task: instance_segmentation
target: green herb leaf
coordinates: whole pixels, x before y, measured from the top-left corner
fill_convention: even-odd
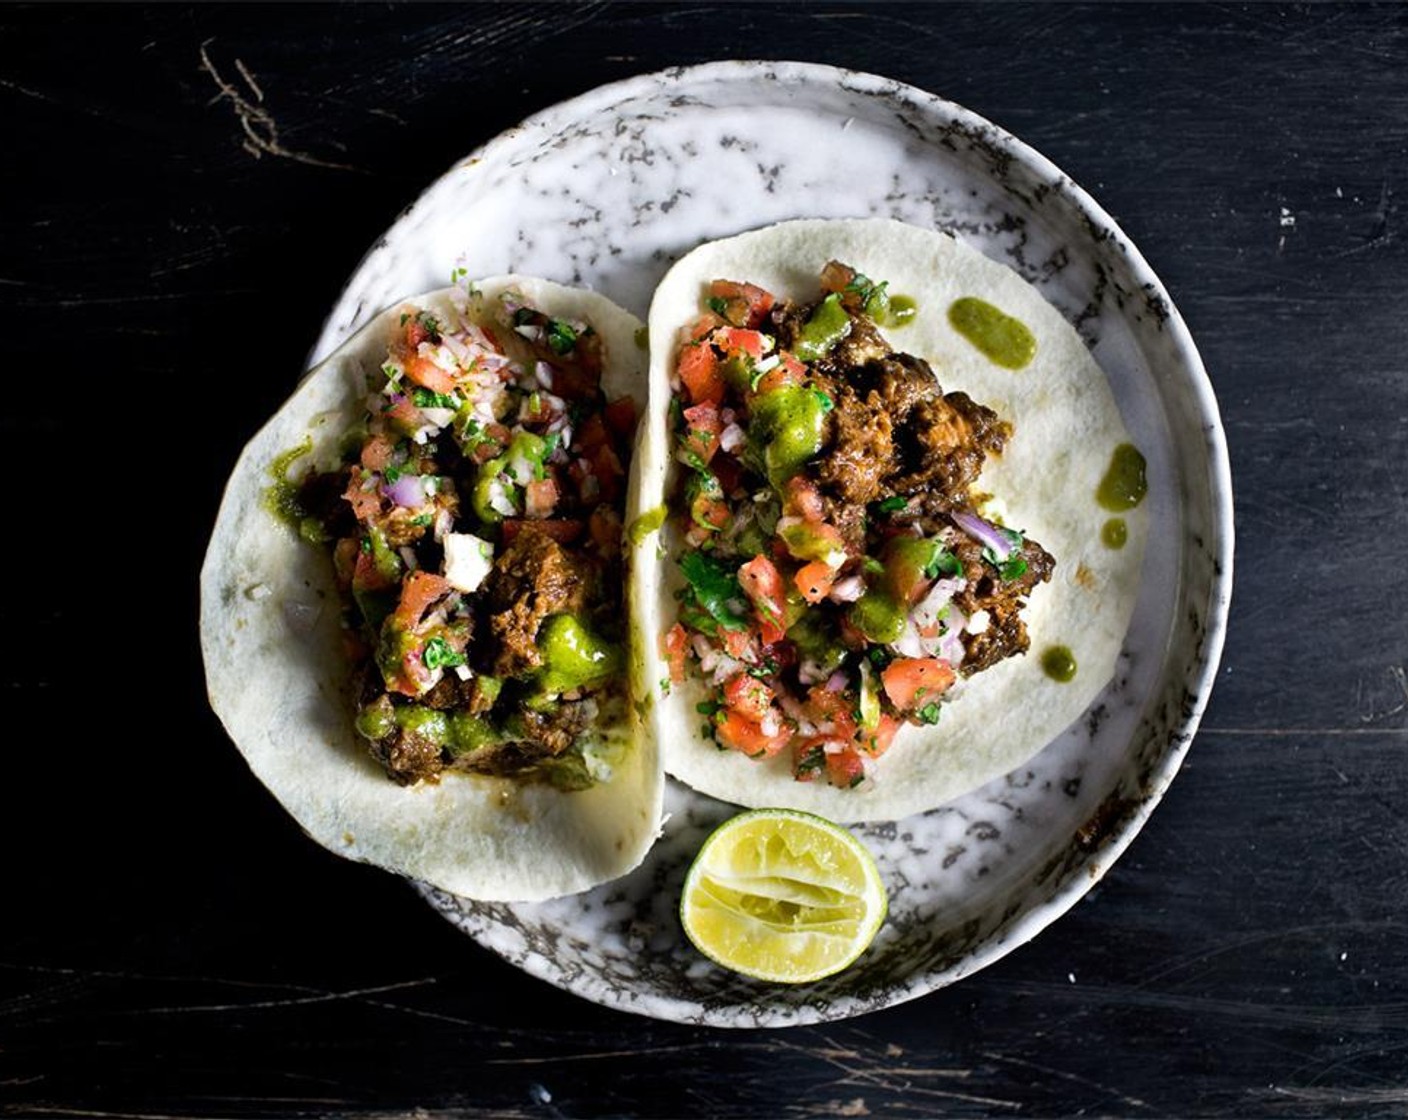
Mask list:
[[[462,403],[457,396],[438,393],[422,387],[418,387],[413,390],[412,397],[414,404],[418,407],[425,408],[432,407],[441,408],[458,409]]]
[[[578,338],[576,330],[568,323],[562,320],[553,319],[548,322],[546,330],[546,339],[549,347],[555,354],[564,355],[569,353],[575,348]]]
[[[822,390],[813,387],[811,390],[812,395],[817,399],[821,406],[823,414],[831,412],[835,407],[834,402],[830,396]]]
[[[747,617],[733,606],[731,602],[744,600],[743,592],[734,572],[725,564],[699,551],[685,553],[678,563],[687,581],[695,603],[723,629],[738,631],[748,629]]]
[[[726,317],[726,313],[728,304],[724,298],[716,296],[707,297],[706,303],[710,310],[722,317]]]
[[[941,709],[939,704],[935,702],[930,702],[917,710],[916,714],[923,723],[930,724],[936,724],[940,721]]]
[[[386,482],[393,484],[398,481],[402,474],[401,470],[394,466],[388,465],[383,472]]]
[[[908,499],[899,495],[893,495],[884,499],[878,503],[878,508],[881,513],[892,513],[905,509],[908,503]]]
[[[455,651],[443,638],[437,636],[429,639],[424,648],[422,655],[422,660],[427,669],[434,670],[439,668],[460,666],[466,664],[466,659],[464,655]]]
[[[925,567],[924,572],[927,578],[952,577],[961,575],[963,571],[962,563],[956,555],[944,549],[940,548],[936,553],[932,561]]]

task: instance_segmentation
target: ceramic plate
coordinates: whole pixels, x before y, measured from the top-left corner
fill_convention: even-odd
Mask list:
[[[942,229],[1020,272],[1076,325],[1106,372],[1132,435],[1149,460],[1151,529],[1142,588],[1116,678],[1080,719],[1020,769],[928,814],[855,828],[877,857],[890,897],[890,918],[861,962],[833,979],[797,988],[766,986],[723,972],[691,950],[675,915],[687,862],[712,826],[737,810],[671,783],[663,837],[636,873],[581,895],[532,905],[479,904],[421,886],[427,901],[477,941],[533,975],[601,1004],[660,1018],[725,1026],[777,1026],[851,1017],[921,995],[972,973],[1027,940],[1071,907],[1100,879],[1142,825],[1183,759],[1215,675],[1230,591],[1232,540],[1230,479],[1216,402],[1189,335],[1160,282],[1108,215],[1046,159],[980,117],[923,91],[876,76],[794,63],[726,62],[644,76],[601,88],[548,110],[485,144],[432,185],[365,257],[331,315],[312,357],[319,360],[376,312],[409,294],[441,286],[457,266],[479,275],[517,271],[595,288],[645,318],[652,290],[671,262],[698,243],[788,218],[884,216]]]

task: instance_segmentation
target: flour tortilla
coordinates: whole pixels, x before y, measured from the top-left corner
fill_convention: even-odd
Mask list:
[[[1071,325],[1016,273],[939,232],[885,220],[792,221],[699,247],[677,262],[657,288],[650,311],[650,409],[638,451],[639,485],[631,517],[661,507],[673,487],[667,409],[680,328],[698,315],[707,284],[717,278],[750,282],[803,303],[818,298],[818,273],[834,258],[918,301],[918,316],[905,327],[881,329],[895,348],[929,360],[945,392],[961,389],[1014,425],[1014,434],[1001,458],[991,458],[976,487],[999,500],[984,511],[1041,543],[1058,561],[1052,581],[1035,588],[1025,612],[1032,649],[958,683],[937,727],[903,726],[891,750],[874,765],[874,780],[851,790],[793,780],[787,751],[764,763],[718,747],[702,735],[695,705],[707,696],[696,676],[661,695],[669,671],[661,656],[660,638],[675,621],[679,542],[668,527],[641,540],[636,604],[648,679],[657,682],[652,718],[668,772],[709,795],[743,806],[795,806],[840,821],[895,819],[938,806],[1024,763],[1081,714],[1112,677],[1135,601],[1149,519],[1144,508],[1127,511],[1128,541],[1120,551],[1103,547],[1099,530],[1108,516],[1094,496],[1116,446],[1130,440],[1105,376]],[[992,364],[948,324],[947,308],[965,295],[984,299],[1025,323],[1038,340],[1035,360],[1015,373]],[[1069,646],[1079,666],[1074,681],[1059,684],[1041,671],[1040,652],[1051,645]],[[665,562],[648,564],[663,547]]]
[[[361,415],[368,377],[382,364],[401,306],[378,316],[305,377],[298,389],[245,448],[227,486],[201,574],[201,640],[210,702],[254,772],[314,840],[340,855],[378,865],[463,896],[484,900],[530,901],[576,892],[623,874],[639,863],[660,829],[663,779],[657,750],[632,714],[606,729],[625,748],[610,780],[574,794],[499,778],[446,773],[438,783],[402,788],[389,779],[352,726],[354,704],[339,625],[341,608],[328,549],[307,544],[262,506],[272,460],[312,436],[314,462],[330,467],[337,459],[340,436]],[[590,322],[605,341],[604,387],[609,398],[630,394],[643,407],[647,358],[635,339],[640,321],[599,295],[535,279],[509,276],[479,282],[487,306],[511,286],[551,316]],[[448,290],[406,301],[445,317],[452,312]]]

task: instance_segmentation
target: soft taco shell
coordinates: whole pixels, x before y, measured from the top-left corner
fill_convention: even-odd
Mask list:
[[[937,727],[905,726],[875,768],[875,780],[851,790],[793,780],[787,751],[766,762],[755,761],[703,738],[696,706],[707,694],[696,677],[662,695],[668,676],[659,641],[675,620],[674,592],[684,583],[675,563],[679,543],[668,527],[639,541],[647,559],[664,550],[663,563],[636,562],[642,576],[635,588],[649,680],[657,682],[651,716],[668,772],[707,794],[745,806],[794,806],[842,821],[894,819],[932,808],[1022,764],[1078,717],[1112,677],[1136,598],[1149,517],[1143,507],[1125,512],[1129,540],[1119,551],[1101,544],[1101,526],[1109,516],[1094,497],[1116,446],[1130,440],[1106,377],[1072,326],[1014,271],[938,232],[887,220],[793,221],[701,246],[680,260],[657,287],[650,313],[650,409],[638,449],[639,490],[631,518],[662,508],[674,485],[667,411],[680,328],[698,315],[707,286],[713,278],[748,282],[801,302],[816,299],[820,269],[834,258],[918,301],[918,316],[904,327],[881,329],[895,348],[929,360],[944,390],[962,390],[1015,426],[1004,455],[989,460],[977,488],[999,498],[1000,521],[1038,540],[1058,561],[1052,582],[1036,587],[1025,612],[1032,650],[960,682]],[[995,366],[950,326],[946,310],[965,295],[985,300],[1025,323],[1038,339],[1035,359],[1017,372]],[[1060,684],[1043,673],[1040,652],[1049,645],[1069,646],[1079,667],[1074,681]]]
[[[638,864],[659,830],[663,779],[654,740],[641,735],[634,717],[609,729],[626,747],[611,779],[574,794],[502,779],[447,772],[438,783],[402,788],[390,780],[352,727],[353,703],[339,628],[340,603],[328,550],[308,544],[264,508],[274,459],[312,437],[312,461],[328,466],[337,459],[340,436],[360,414],[368,377],[383,361],[399,307],[381,314],[305,377],[296,391],[243,450],[226,489],[201,573],[201,641],[210,703],[255,773],[314,840],[342,856],[368,862],[464,896],[486,900],[535,900],[573,893],[618,876]],[[609,397],[631,395],[640,408],[645,400],[645,352],[637,343],[638,320],[600,295],[535,279],[511,276],[479,282],[487,306],[509,286],[521,290],[528,302],[555,317],[588,320],[607,347],[603,386]],[[444,316],[451,311],[449,290],[406,301]]]

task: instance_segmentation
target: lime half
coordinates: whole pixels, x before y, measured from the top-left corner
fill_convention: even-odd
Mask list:
[[[754,978],[785,983],[803,983],[825,977],[850,965],[871,943],[887,912],[886,894],[872,855],[848,830],[822,818],[796,810],[771,808],[746,812],[723,823],[707,839],[693,861],[683,887],[680,912],[684,931],[697,948],[718,964]]]

